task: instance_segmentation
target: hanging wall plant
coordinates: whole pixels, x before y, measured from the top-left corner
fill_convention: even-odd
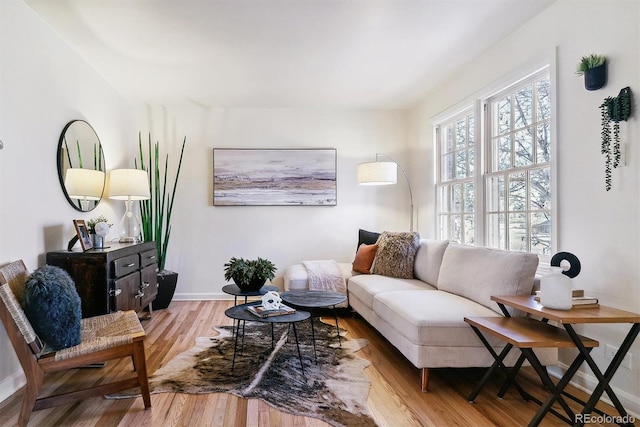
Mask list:
[[[611,188],[611,169],[619,166],[621,157],[620,142],[620,122],[625,121],[630,117],[631,111],[631,92],[629,86],[621,90],[617,97],[607,97],[600,106],[601,114],[602,130],[601,135],[602,139],[601,146],[601,151],[605,156],[605,187],[608,192]],[[612,131],[613,126],[613,144],[611,137]]]
[[[593,54],[582,57],[580,62],[577,67],[576,74],[580,75],[584,75],[584,80],[585,88],[590,91],[600,89],[606,85],[607,75],[606,60],[607,60],[606,56]]]

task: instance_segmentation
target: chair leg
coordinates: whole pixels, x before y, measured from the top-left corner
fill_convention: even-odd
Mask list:
[[[39,372],[27,379],[27,384],[25,387],[22,399],[22,403],[18,423],[19,427],[27,426],[31,414],[34,408],[44,376],[41,372]]]
[[[428,385],[429,379],[429,368],[422,368],[421,371],[421,391],[423,392],[427,392]]]
[[[133,343],[134,349],[134,353],[133,357],[134,361],[134,366],[136,370],[143,400],[145,408],[146,409],[151,407],[150,392],[149,388],[144,349],[144,341],[138,341]]]

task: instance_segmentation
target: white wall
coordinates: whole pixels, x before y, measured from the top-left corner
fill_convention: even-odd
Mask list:
[[[145,107],[140,110],[141,129],[144,135],[152,134],[152,140],[159,140],[163,148],[170,150],[172,166],[176,164],[182,139],[187,136],[187,146],[174,211],[173,227],[166,267],[180,273],[175,299],[205,299],[225,297],[221,290],[224,285],[223,265],[231,257],[268,258],[276,264],[280,278],[288,265],[311,259],[333,259],[350,262],[355,254],[358,228],[377,230],[407,230],[409,226],[409,206],[406,185],[386,187],[369,187],[356,185],[357,163],[374,160],[376,152],[383,152],[403,161],[403,149],[406,145],[406,111],[306,110],[276,109],[209,109],[193,105],[164,107]],[[212,206],[213,147],[218,148],[337,148],[338,206]]]
[[[636,100],[640,94],[640,9],[638,0],[611,1],[603,0],[560,0],[489,50],[480,54],[478,58],[427,96],[422,104],[412,111],[410,128],[412,157],[431,162],[433,149],[430,119],[515,70],[532,61],[557,51],[557,143],[558,245],[556,251],[574,252],[582,261],[582,272],[574,281],[574,286],[600,298],[600,303],[640,313],[640,229],[639,225],[640,125],[637,100],[631,119],[622,125],[622,141],[628,145],[626,165],[613,173],[613,189],[607,193],[604,188],[604,159],[600,152],[600,123],[599,106],[607,96],[616,96],[623,87],[630,86]],[[639,339],[632,348],[633,370],[621,368],[612,382],[628,408],[640,414],[640,344]],[[591,92],[584,90],[583,79],[574,73],[580,58],[591,53],[605,54],[609,59],[609,77],[607,86],[600,90]],[[618,347],[629,325],[591,325],[578,328],[579,332],[600,341],[600,347],[591,352],[601,368],[605,367],[604,353],[605,343]],[[434,228],[426,225],[434,223],[434,196],[424,193],[418,202],[423,235],[434,233]],[[424,183],[427,188],[433,188],[432,170],[413,167],[413,181]],[[591,389],[594,377],[584,367],[579,381]],[[562,361],[568,363],[572,360],[573,352],[562,352]]]
[[[58,139],[65,124],[74,119],[84,119],[92,124],[103,144],[107,169],[111,169],[128,157],[123,154],[135,141],[136,133],[134,109],[47,27],[35,13],[20,0],[1,0],[0,5],[0,138],[4,143],[4,149],[0,151],[0,265],[22,258],[29,269],[33,270],[44,264],[46,252],[65,248],[68,241],[74,234],[72,219],[87,219],[102,213],[111,217],[122,215],[121,206],[103,202],[92,213],[77,212],[67,203],[59,184],[56,164]],[[10,395],[24,383],[23,374],[4,329],[0,327],[0,401]]]

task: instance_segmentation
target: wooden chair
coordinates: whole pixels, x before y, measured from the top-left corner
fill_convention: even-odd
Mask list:
[[[23,261],[17,261],[0,268],[0,317],[26,376],[27,382],[24,392],[18,425],[23,426],[27,424],[33,410],[39,410],[116,392],[140,386],[145,409],[151,406],[144,348],[145,333],[134,311],[120,312],[90,318],[82,319],[82,341],[79,345],[54,352],[47,350],[29,322],[21,306],[24,296],[24,286],[29,274]],[[90,365],[124,357],[131,357],[138,376],[76,391],[43,397],[38,397],[45,374]]]

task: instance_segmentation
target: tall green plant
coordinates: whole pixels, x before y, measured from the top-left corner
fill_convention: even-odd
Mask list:
[[[148,149],[146,154],[144,153],[141,135],[139,132],[139,163],[135,158],[135,168],[147,171],[150,191],[150,199],[141,202],[142,233],[145,241],[155,241],[157,250],[159,270],[164,270],[168,245],[171,233],[171,218],[177,185],[180,173],[186,141],[186,136],[183,141],[178,164],[172,188],[167,187],[169,154],[166,154],[164,162],[164,170],[161,174],[159,142],[155,142],[152,148],[151,135],[149,133]],[[148,162],[145,164],[145,157]]]

